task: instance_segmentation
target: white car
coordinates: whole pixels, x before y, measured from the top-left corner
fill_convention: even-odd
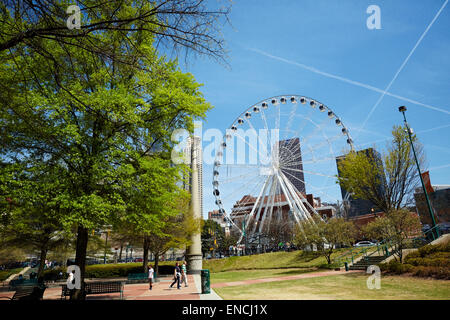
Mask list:
[[[361,241],[357,243],[353,246],[355,247],[359,247],[374,246],[377,244],[370,241]]]

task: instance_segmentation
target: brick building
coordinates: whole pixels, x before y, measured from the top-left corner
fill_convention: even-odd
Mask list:
[[[432,185],[433,192],[428,193],[428,196],[435,215],[435,220],[437,224],[446,222],[450,222],[450,186],[446,185]],[[416,188],[414,195],[415,200],[416,204],[416,209],[422,223],[423,224],[427,224],[431,226],[432,222],[431,218],[424,193],[422,188]]]
[[[230,217],[237,226],[241,226],[244,219],[250,214],[252,209],[255,204],[257,198],[250,195],[245,195],[242,199],[236,202],[231,211]],[[278,194],[274,196],[274,201],[272,217],[272,223],[278,219],[285,221],[289,221],[294,225],[295,220],[291,211],[285,195],[283,194]],[[336,212],[336,208],[332,206],[322,206],[319,196],[315,198],[312,194],[306,194],[302,193],[304,205],[311,215],[312,211],[306,202],[318,212],[322,217],[327,219],[332,217]],[[271,197],[265,196],[262,200],[262,205],[261,214],[259,218],[257,227],[258,227],[266,210],[270,210],[271,206]],[[267,217],[271,212],[267,211]],[[266,222],[268,222],[269,217],[266,218]],[[281,212],[280,216],[277,212]]]

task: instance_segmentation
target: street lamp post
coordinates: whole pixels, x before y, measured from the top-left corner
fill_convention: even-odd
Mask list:
[[[436,232],[437,238],[440,236],[438,228],[435,228],[436,224],[433,212],[427,192],[425,186],[417,157],[415,151],[413,143],[411,134],[411,130],[408,125],[405,114],[405,111],[408,109],[404,106],[400,106],[399,108],[399,112],[403,114],[405,126],[406,126],[411,146],[414,156],[415,160],[418,170],[420,179],[428,208],[432,221],[432,226]]]

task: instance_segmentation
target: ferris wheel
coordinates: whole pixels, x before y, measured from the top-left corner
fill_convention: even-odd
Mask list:
[[[321,203],[335,203],[341,196],[340,188],[336,181],[337,172],[336,157],[355,149],[348,129],[343,122],[331,108],[314,99],[298,95],[284,95],[264,99],[244,110],[227,129],[223,139],[216,150],[213,172],[213,192],[216,204],[230,226],[240,232],[239,244],[244,234],[251,235],[264,234],[274,222],[287,221],[298,223],[319,214]]]

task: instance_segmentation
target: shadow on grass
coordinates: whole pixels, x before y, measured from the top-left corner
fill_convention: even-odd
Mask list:
[[[301,269],[291,270],[279,273],[277,274],[280,275],[294,275],[308,273],[320,270],[317,268],[309,268],[307,269]]]

